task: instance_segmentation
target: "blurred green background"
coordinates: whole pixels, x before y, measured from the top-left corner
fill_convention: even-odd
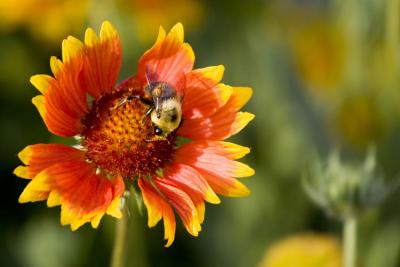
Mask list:
[[[49,72],[49,58],[53,55],[60,56],[61,40],[70,34],[82,38],[87,26],[98,28],[104,19],[110,20],[119,31],[123,46],[123,64],[120,81],[135,73],[138,58],[155,40],[160,24],[168,29],[178,21],[184,23],[186,39],[193,47],[196,54],[196,67],[224,64],[226,68],[223,82],[232,85],[252,86],[255,95],[245,109],[257,117],[234,141],[252,148],[252,154],[243,160],[256,169],[256,175],[243,181],[253,191],[249,197],[241,199],[224,199],[219,206],[208,205],[202,232],[198,238],[193,238],[178,224],[175,242],[171,248],[164,248],[162,223],[152,230],[146,226],[147,215],[140,216],[137,210],[132,211],[127,266],[258,266],[268,247],[276,241],[294,234],[312,231],[328,233],[340,238],[341,224],[327,216],[310,202],[302,190],[300,177],[310,157],[316,153],[325,156],[332,148],[339,147],[348,159],[361,159],[369,145],[376,144],[378,164],[389,180],[398,176],[400,155],[399,28],[399,0],[250,0],[246,1],[156,0],[109,0],[0,0],[0,99],[1,177],[0,266],[50,267],[57,266],[109,266],[115,220],[106,215],[97,231],[86,225],[75,232],[59,224],[59,208],[48,209],[45,203],[19,205],[17,199],[27,182],[12,175],[12,171],[19,163],[16,154],[27,145],[37,143],[63,142],[58,138],[49,134],[30,100],[37,92],[29,83],[30,75]],[[361,216],[359,235],[359,267],[400,267],[400,217],[399,210],[400,192],[395,192],[379,207]]]

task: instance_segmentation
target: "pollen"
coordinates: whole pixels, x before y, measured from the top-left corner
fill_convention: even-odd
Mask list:
[[[155,175],[158,170],[163,168],[168,163],[172,160],[176,136],[175,133],[171,133],[166,139],[161,139],[155,135],[153,126],[150,117],[147,113],[151,107],[142,100],[143,94],[143,90],[130,88],[128,89],[115,90],[112,94],[102,96],[93,103],[90,111],[83,120],[84,129],[83,133],[82,146],[85,148],[87,161],[92,163],[100,170],[112,176],[119,175],[125,178],[130,179]]]

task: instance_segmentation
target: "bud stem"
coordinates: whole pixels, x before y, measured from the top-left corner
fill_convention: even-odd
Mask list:
[[[350,216],[344,220],[343,239],[343,266],[346,267],[355,267],[356,265],[357,243],[357,220],[355,216]]]
[[[125,204],[123,207],[122,212],[123,214],[121,219],[117,220],[116,219],[115,237],[112,254],[111,262],[110,266],[113,267],[123,267],[125,262],[125,251],[127,240],[128,218],[128,206],[125,202]]]

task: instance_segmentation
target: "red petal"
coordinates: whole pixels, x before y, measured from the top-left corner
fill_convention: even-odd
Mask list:
[[[204,170],[199,169],[198,171],[207,181],[215,192],[222,195],[229,197],[241,197],[246,196],[250,194],[250,190],[243,184],[236,179],[235,179],[231,177],[219,175],[214,173],[210,173]]]
[[[76,160],[83,159],[83,152],[72,147],[58,144],[36,144],[25,147],[18,155],[21,160],[26,166],[18,166],[14,172],[19,177],[32,179],[34,177],[40,172],[45,169],[57,163],[58,163],[70,160]]]
[[[254,117],[254,115],[246,112],[238,112],[243,105],[248,101],[251,95],[251,88],[233,88],[234,90],[232,95],[226,104],[209,117],[204,117],[184,120],[182,125],[178,132],[181,136],[195,140],[223,140],[235,134],[245,127]]]
[[[169,247],[174,241],[176,225],[175,216],[171,207],[163,198],[152,186],[150,183],[143,179],[139,179],[138,184],[142,192],[144,202],[147,208],[148,214],[148,226],[151,227],[155,226],[162,217],[164,221],[164,239],[168,240],[166,246]]]
[[[215,192],[222,195],[235,197],[248,195],[250,192],[247,187],[232,177],[244,177],[254,175],[254,170],[245,164],[232,160],[232,159],[241,157],[248,152],[248,149],[230,143],[222,142],[196,141],[185,144],[178,149],[175,154],[175,162],[185,164],[194,167],[198,172],[208,183]]]
[[[37,198],[37,193],[48,194],[48,202],[49,206],[61,204],[61,224],[70,224],[73,231],[87,222],[91,222],[93,227],[97,227],[102,216],[107,213],[117,217],[121,216],[119,210],[118,204],[124,190],[124,184],[122,178],[118,177],[109,180],[106,176],[96,174],[94,168],[82,160],[71,160],[52,165],[35,176],[22,193],[19,200],[21,202],[25,202],[43,200]],[[55,203],[49,199],[51,197],[60,199]]]
[[[69,209],[74,214],[69,218],[67,217],[63,223],[63,213],[61,219],[63,224],[71,224],[72,228],[77,227],[86,222],[93,220],[97,215],[106,213],[109,207],[115,199],[119,199],[122,195],[124,188],[123,180],[119,177],[112,180],[107,179],[105,176],[95,174],[95,170],[88,164],[82,161],[73,161],[56,164],[44,171],[49,176],[48,181],[50,188],[59,194],[61,198],[62,205]]]
[[[219,83],[222,78],[224,68],[221,64],[220,66],[210,67],[191,71],[186,76],[186,86],[184,94],[183,109],[183,115],[184,119],[190,119],[209,116],[226,103],[232,93],[232,88]]]
[[[69,37],[63,41],[62,48],[63,62],[52,56],[50,64],[55,77],[55,79],[45,75],[36,75],[31,78],[31,82],[44,95],[35,97],[32,101],[38,109],[49,131],[57,135],[67,137],[75,135],[81,132],[81,119],[88,112],[87,93],[89,93],[96,98],[101,94],[112,90],[117,78],[121,62],[121,46],[118,35],[109,22],[105,22],[102,26],[99,40],[91,28],[86,31],[85,46],[77,39],[73,37]]]
[[[178,90],[183,89],[181,85],[184,74],[192,70],[194,62],[194,54],[191,47],[187,43],[183,43],[183,26],[179,23],[174,26],[166,37],[163,29],[161,27],[158,39],[154,46],[143,54],[145,55],[140,58],[138,68],[138,76],[139,82],[143,85],[147,84],[147,79],[149,70],[151,74],[158,81],[166,82]]]
[[[190,195],[193,200],[200,198],[201,200],[205,200],[211,203],[217,204],[221,202],[208,184],[206,180],[193,168],[187,165],[181,164],[173,164],[164,169],[164,181],[172,181],[174,186],[180,188]],[[199,197],[193,197],[197,195]]]
[[[80,120],[88,110],[86,93],[79,83],[79,75],[83,65],[82,54],[79,52],[67,62],[61,65],[61,69],[57,72],[56,79],[48,78],[48,88],[43,88],[38,85],[37,80],[44,76],[42,75],[38,75],[32,76],[31,81],[43,94],[43,96],[38,96],[32,99],[50,132],[62,136],[73,136],[80,132]]]
[[[121,44],[119,36],[117,32],[109,22],[104,22],[100,31],[100,40],[92,29],[87,29],[85,38],[84,59],[84,70],[82,74],[84,86],[91,95],[96,98],[102,94],[110,92],[114,87],[117,80],[121,64],[122,55],[121,52]]]
[[[189,196],[183,191],[169,184],[162,179],[155,179],[154,182],[157,187],[167,199],[169,203],[173,206],[182,220],[188,232],[194,236],[197,236],[199,231],[201,231],[201,227],[196,207],[194,206],[193,202]]]
[[[219,142],[194,141],[179,147],[175,154],[175,158],[176,162],[186,164],[211,173],[218,175],[230,177],[245,177],[254,175],[254,170],[245,164],[231,159],[232,157],[232,152],[230,147],[226,148],[226,153]]]

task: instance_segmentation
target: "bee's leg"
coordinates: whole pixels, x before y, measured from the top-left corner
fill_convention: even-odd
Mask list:
[[[167,141],[169,145],[170,143],[170,141],[164,136],[154,136],[150,139],[145,139],[145,142],[149,142],[147,143],[158,141]]]
[[[138,97],[134,96],[128,96],[130,97],[125,97],[120,100],[113,108],[114,109],[115,109],[119,107],[120,107],[128,102],[132,101],[134,99]]]
[[[151,106],[145,114],[145,117],[147,117],[151,114],[154,109],[154,106]]]
[[[133,99],[137,99],[141,100],[141,102],[147,105],[152,105],[152,102],[150,100],[146,99],[139,95],[133,95],[131,96],[125,97],[120,100],[113,108],[114,109],[115,109],[127,103],[128,102],[132,101]]]
[[[139,97],[142,103],[143,103],[149,106],[152,106],[153,104],[152,100],[147,99],[143,97]]]
[[[146,111],[145,115],[142,120],[142,124],[146,123],[146,122],[148,119],[151,113],[154,109],[154,107],[152,106]]]
[[[142,102],[142,97],[139,95],[131,95],[127,97],[126,98],[128,102],[129,102],[133,100],[134,99],[140,99]]]
[[[154,125],[153,124],[154,130],[154,135],[151,139],[147,139],[146,142],[161,141],[167,141],[169,145],[170,143],[170,142],[167,137],[168,136],[164,135],[161,129]]]
[[[125,104],[127,102],[128,102],[127,98],[125,98],[127,97],[123,98],[115,105],[110,109],[114,110]]]
[[[149,106],[153,105],[153,102],[152,101],[148,99],[143,97],[144,96],[136,95],[131,95],[133,96],[129,96],[127,97],[129,101],[133,100],[134,99],[138,99],[144,104]]]

